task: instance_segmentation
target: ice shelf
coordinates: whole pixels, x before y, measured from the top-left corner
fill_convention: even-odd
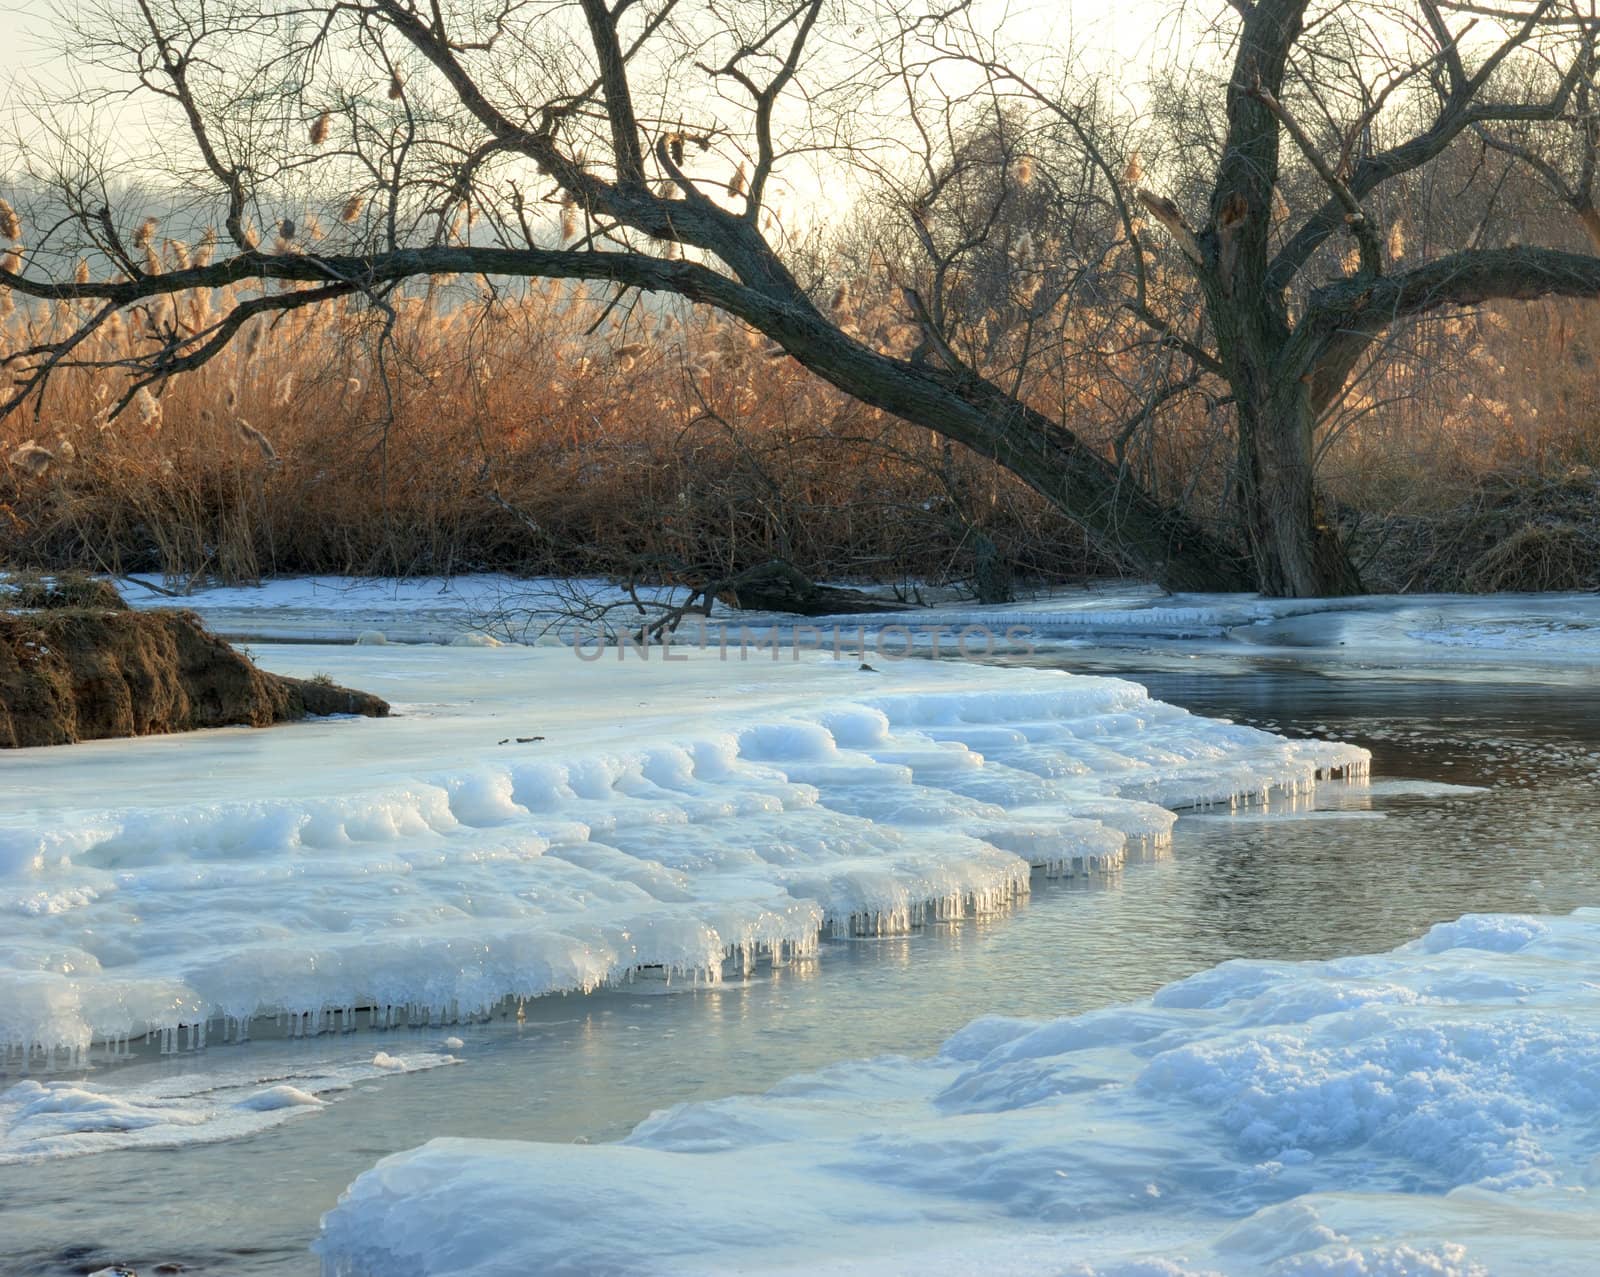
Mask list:
[[[332,677],[385,695],[399,716],[12,752],[5,758],[0,830],[0,1038],[7,1071],[81,1062],[90,1050],[116,1056],[141,1037],[172,1053],[246,1036],[265,1019],[288,1035],[479,1018],[514,1000],[595,987],[645,970],[699,982],[811,955],[826,935],[899,933],[931,921],[1002,911],[1029,890],[1030,876],[1104,874],[1163,847],[1178,808],[1308,794],[1320,778],[1365,776],[1369,755],[1355,746],[1292,740],[1187,713],[1122,680],[948,662],[880,661],[876,668],[812,655],[723,660],[714,651],[582,660],[569,648],[283,648],[256,650],[266,667]]]

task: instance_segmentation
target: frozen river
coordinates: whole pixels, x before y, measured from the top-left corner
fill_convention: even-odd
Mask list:
[[[1373,784],[1321,788],[1316,805],[1184,814],[1177,823],[1170,855],[1089,882],[1035,882],[1032,894],[1010,911],[888,938],[825,940],[816,957],[714,989],[661,984],[530,1001],[522,1021],[271,1042],[100,1070],[95,1079],[183,1098],[186,1076],[215,1089],[219,1070],[240,1069],[230,1084],[243,1090],[284,1078],[341,1078],[324,1107],[236,1140],[0,1165],[0,1242],[7,1274],[83,1273],[120,1258],[147,1272],[163,1261],[226,1274],[312,1274],[318,1218],[377,1159],[441,1136],[569,1142],[614,1141],[657,1108],[763,1090],[796,1073],[882,1052],[925,1056],[974,1018],[986,1014],[1048,1018],[1129,1001],[1230,958],[1313,959],[1388,949],[1466,912],[1559,914],[1600,900],[1600,690],[1500,684],[1482,672],[1448,683],[1321,678],[1294,670],[1226,674],[1138,673],[1113,654],[1096,658],[1145,684],[1156,699],[1287,734],[1345,739],[1373,750]],[[375,1048],[415,1066],[411,1072],[369,1068]],[[1034,658],[1081,670],[1090,653]],[[297,649],[296,665],[317,666],[315,649]]]

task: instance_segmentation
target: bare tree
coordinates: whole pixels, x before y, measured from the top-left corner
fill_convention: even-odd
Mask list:
[[[1317,429],[1337,408],[1356,369],[1380,355],[1383,339],[1409,320],[1441,308],[1556,294],[1589,297],[1600,294],[1600,257],[1554,248],[1468,244],[1398,263],[1376,209],[1387,192],[1441,163],[1461,145],[1498,147],[1538,173],[1591,234],[1597,120],[1594,112],[1596,13],[1590,0],[1545,0],[1489,5],[1430,0],[1399,4],[1278,0],[1230,0],[1231,13],[1219,22],[1226,79],[1221,83],[1191,62],[1164,114],[1167,123],[1186,113],[1187,151],[1171,167],[1179,199],[1160,192],[1157,177],[1137,189],[1138,202],[1166,229],[1204,298],[1205,330],[1187,350],[1197,374],[1221,381],[1232,405],[1236,452],[1234,474],[1242,533],[1263,591],[1293,596],[1358,591],[1360,579],[1326,514],[1314,480]],[[970,25],[948,32],[945,52],[981,68],[992,85],[1028,100],[1041,110],[1071,115],[1060,94],[1008,65],[993,40]],[[1284,190],[1317,191],[1307,214],[1292,216]]]
[[[57,147],[54,218],[0,266],[0,286],[75,309],[76,320],[4,359],[15,381],[0,411],[40,410],[53,375],[91,362],[89,338],[116,313],[131,312],[148,336],[140,356],[124,362],[127,404],[208,361],[247,330],[298,308],[363,298],[383,322],[406,281],[448,275],[579,280],[677,296],[733,314],[842,391],[994,459],[1058,505],[1112,551],[1171,588],[1259,588],[1282,594],[1339,593],[1360,585],[1320,508],[1313,479],[1314,429],[1362,357],[1390,326],[1437,307],[1498,298],[1600,294],[1600,258],[1552,249],[1468,249],[1391,272],[1365,202],[1385,184],[1434,161],[1466,133],[1500,124],[1559,125],[1587,102],[1595,23],[1564,0],[1505,5],[1506,14],[1458,16],[1441,0],[1400,7],[1298,0],[1233,0],[1231,71],[1215,91],[1226,118],[1206,209],[1191,220],[1175,201],[1143,191],[1144,205],[1173,233],[1205,301],[1199,328],[1161,314],[1147,290],[1146,247],[1118,175],[1078,109],[1011,70],[992,44],[962,45],[971,15],[885,3],[880,12],[826,0],[591,0],[529,5],[513,0],[312,0],[269,12],[247,0],[116,0],[77,36],[78,54],[95,67],[101,109],[129,83],[182,130],[164,145],[163,166],[222,227],[215,252],[169,269],[149,256],[145,216],[118,203],[91,146]],[[777,189],[814,156],[825,174],[854,158],[837,153],[849,114],[904,77],[906,42],[922,41],[930,63],[958,54],[996,84],[1052,109],[1102,183],[1115,242],[1134,249],[1128,310],[1161,358],[1190,361],[1149,387],[1133,425],[1204,378],[1226,386],[1234,415],[1243,551],[1134,479],[1132,470],[1029,401],[1021,378],[996,381],[953,340],[938,290],[906,289],[905,318],[922,336],[911,354],[897,355],[834,322]],[[1370,14],[1407,34],[1393,67],[1356,63],[1362,95],[1329,103],[1297,61],[1332,17]],[[1273,213],[1285,151],[1325,187],[1321,205],[1285,233]],[[1548,96],[1514,100],[1502,90],[1519,51],[1559,67]],[[1414,134],[1377,146],[1388,106],[1428,100],[1428,118]],[[1359,261],[1327,283],[1306,282],[1324,244],[1351,236]],[[225,310],[196,321],[183,298],[227,289]],[[947,251],[910,207],[911,229],[935,258]],[[340,210],[321,240],[306,229],[315,209]],[[935,199],[943,172],[932,167],[922,194]]]

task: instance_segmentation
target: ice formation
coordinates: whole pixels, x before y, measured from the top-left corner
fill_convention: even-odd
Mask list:
[[[1045,1023],[985,1016],[950,1038],[937,1058],[850,1062],[789,1080],[768,1093],[679,1106],[654,1114],[621,1143],[591,1147],[442,1139],[385,1160],[359,1178],[324,1221],[318,1249],[326,1277],[488,1277],[511,1273],[952,1272],[1258,1277],[1473,1277],[1591,1273],[1600,1223],[1595,1197],[1600,1112],[1600,909],[1563,917],[1467,916],[1389,954],[1313,963],[1230,962],[1169,986],[1148,1000]]]
[[[114,1055],[145,1034],[170,1053],[247,1035],[265,1017],[285,1036],[481,1016],[510,1000],[595,987],[645,969],[694,981],[810,955],[824,934],[901,932],[927,921],[1002,910],[1028,889],[1030,876],[1104,873],[1163,844],[1178,808],[1308,792],[1319,775],[1364,775],[1367,752],[1196,717],[1120,680],[926,661],[883,662],[877,671],[823,658],[723,662],[709,653],[585,663],[563,648],[348,648],[257,651],[270,667],[302,662],[393,700],[400,717],[19,752],[6,760],[8,791],[0,816],[0,1038],[8,1070],[80,1060],[91,1047]]]
[[[103,1086],[91,1079],[25,1078],[0,1091],[0,1166],[127,1149],[166,1149],[241,1139],[324,1106],[326,1099],[377,1078],[456,1064],[450,1054],[420,1049],[386,1056],[384,1065],[334,1039],[326,1044],[259,1044],[250,1054],[210,1059],[204,1070],[176,1070],[162,1067],[167,1061],[135,1063],[118,1070],[114,1086]]]

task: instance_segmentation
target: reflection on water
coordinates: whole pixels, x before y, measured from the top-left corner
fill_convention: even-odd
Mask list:
[[[655,1107],[765,1088],[788,1074],[852,1056],[930,1051],[953,1030],[983,1012],[1046,1017],[1143,996],[1167,982],[1231,957],[1315,958],[1391,947],[1465,911],[1563,912],[1599,900],[1600,693],[1562,688],[1357,683],[1288,672],[1225,677],[1163,674],[1142,679],[1159,698],[1288,733],[1341,736],[1371,747],[1378,781],[1411,778],[1490,788],[1489,794],[1417,794],[1395,785],[1326,791],[1319,805],[1381,817],[1272,820],[1215,813],[1180,820],[1171,860],[1131,867],[1118,879],[1092,887],[1036,883],[1032,901],[1005,918],[933,928],[909,938],[825,944],[822,959],[743,984],[698,991],[652,986],[530,1004],[526,1018],[463,1030],[465,1066],[366,1083],[325,1109],[245,1141],[164,1152],[124,1152],[0,1170],[0,1269],[7,1273],[82,1273],[120,1257],[145,1267],[173,1259],[214,1274],[311,1274],[317,1270],[305,1247],[342,1187],[380,1157],[439,1135],[557,1140],[618,1138]],[[404,1032],[368,1043],[408,1048],[438,1047],[438,1035]],[[204,1067],[203,1056],[172,1067]]]

